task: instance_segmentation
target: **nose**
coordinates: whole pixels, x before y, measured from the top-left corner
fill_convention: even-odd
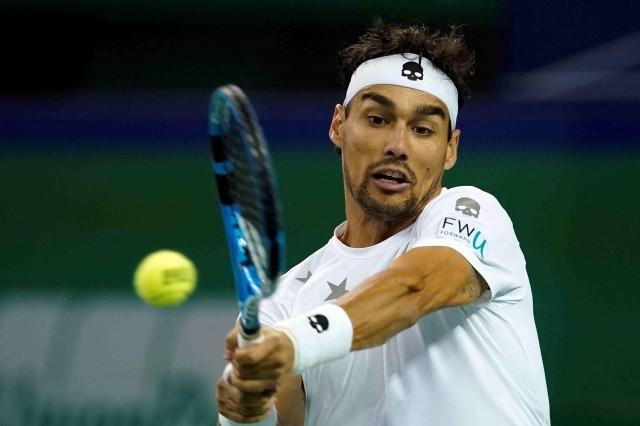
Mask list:
[[[406,161],[408,157],[408,153],[409,135],[406,128],[403,126],[396,126],[391,133],[390,133],[385,145],[384,152],[385,157],[395,157],[401,160]]]

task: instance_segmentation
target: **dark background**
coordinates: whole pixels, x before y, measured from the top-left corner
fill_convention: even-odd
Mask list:
[[[169,246],[192,257],[200,271],[200,288],[195,298],[232,298],[231,276],[210,173],[206,133],[206,107],[211,88],[232,81],[242,86],[253,99],[275,153],[285,213],[290,267],[322,245],[343,217],[340,165],[326,136],[332,109],[345,93],[336,73],[337,51],[355,40],[375,16],[403,23],[421,22],[440,27],[460,23],[478,58],[474,97],[460,112],[459,125],[463,132],[459,164],[446,178],[446,185],[472,184],[493,193],[509,211],[528,263],[551,403],[553,425],[640,425],[640,343],[635,329],[638,322],[639,199],[638,195],[640,84],[640,7],[637,2],[464,0],[456,2],[373,1],[245,2],[236,4],[202,0],[170,1],[31,1],[5,0],[0,7],[0,219],[2,285],[0,294],[63,294],[73,297],[110,292],[132,295],[130,277],[138,261],[148,252]]]

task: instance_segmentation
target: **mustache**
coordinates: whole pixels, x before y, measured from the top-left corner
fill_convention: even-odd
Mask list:
[[[416,177],[414,172],[410,169],[405,160],[403,160],[398,157],[391,157],[372,164],[367,167],[366,172],[366,176],[370,175],[376,169],[383,166],[395,166],[401,168],[410,178],[412,182],[416,182]]]

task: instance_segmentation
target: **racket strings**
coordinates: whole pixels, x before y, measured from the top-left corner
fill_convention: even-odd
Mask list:
[[[221,182],[234,205],[239,216],[238,223],[248,256],[248,265],[253,265],[262,283],[263,294],[270,294],[283,267],[283,238],[281,232],[280,210],[278,206],[275,179],[267,146],[254,111],[244,93],[235,86],[225,86],[219,93],[220,102],[214,104],[214,110],[220,111],[214,129],[219,138],[220,146],[214,148],[214,157],[228,163],[228,171]]]
[[[234,122],[225,140],[227,159],[231,165],[231,173],[229,181],[231,194],[239,207],[243,222],[241,225],[253,262],[269,275],[267,258],[268,247],[265,247],[266,240],[260,236],[268,234],[269,222],[272,215],[274,204],[270,196],[268,171],[264,159],[264,155],[255,139],[255,133],[245,124]]]

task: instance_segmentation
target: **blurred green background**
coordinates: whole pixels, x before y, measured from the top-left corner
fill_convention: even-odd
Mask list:
[[[629,188],[613,182],[633,182],[640,167],[640,159],[619,154],[602,155],[540,152],[491,154],[462,150],[459,164],[446,178],[447,186],[474,184],[496,195],[512,217],[527,262],[535,298],[535,312],[544,359],[555,424],[635,424],[637,413],[639,342],[632,325],[637,323],[638,313],[631,301],[639,294],[634,276],[639,250],[639,236],[635,228],[638,204],[629,204]],[[0,164],[0,179],[6,202],[2,212],[2,224],[12,224],[4,229],[3,290],[8,291],[51,291],[78,294],[109,291],[132,295],[131,276],[137,262],[149,251],[167,247],[184,252],[194,260],[200,271],[200,286],[196,298],[232,297],[232,284],[205,144],[201,150],[170,149],[155,153],[98,151],[45,153],[4,152]],[[285,214],[290,267],[322,245],[344,216],[339,160],[327,145],[326,149],[302,152],[276,152],[275,159]]]
[[[640,322],[637,268],[640,250],[638,178],[640,130],[636,56],[640,45],[632,3],[613,2],[605,12],[597,2],[526,2],[467,0],[453,6],[448,2],[309,2],[305,7],[289,2],[232,4],[205,1],[86,3],[51,1],[3,3],[1,25],[7,59],[0,90],[0,192],[3,196],[0,220],[2,285],[0,295],[6,303],[16,297],[61,297],[78,302],[106,294],[132,299],[131,277],[136,264],[150,251],[167,248],[183,251],[199,266],[200,286],[192,304],[213,299],[233,300],[231,276],[210,168],[205,124],[207,91],[218,84],[234,80],[256,97],[258,110],[273,146],[285,217],[289,267],[297,263],[326,242],[344,216],[340,165],[326,134],[333,106],[343,96],[335,74],[336,51],[355,39],[374,15],[405,22],[422,20],[443,26],[452,22],[462,23],[479,58],[475,100],[461,110],[462,143],[458,165],[445,177],[446,186],[475,185],[495,195],[510,214],[528,263],[554,425],[640,425],[640,342],[634,327]],[[4,408],[0,385],[0,421]]]

